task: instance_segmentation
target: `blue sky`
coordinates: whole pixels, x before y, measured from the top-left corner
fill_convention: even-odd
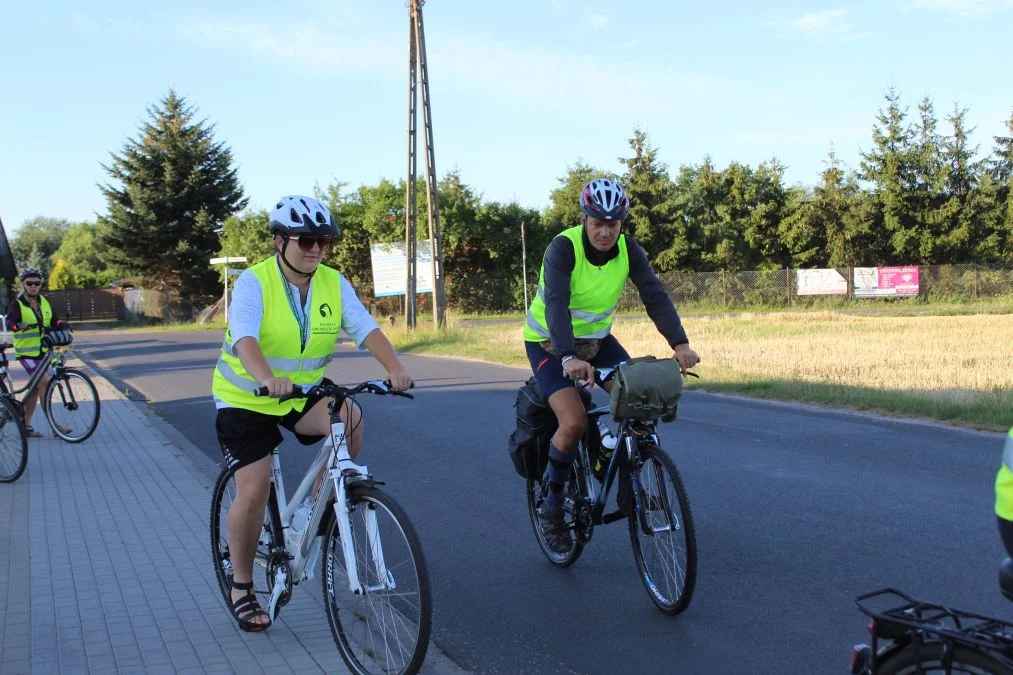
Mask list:
[[[697,164],[708,154],[722,167],[732,160],[755,165],[774,156],[787,166],[787,183],[815,184],[831,144],[845,164],[856,168],[887,87],[895,85],[913,112],[922,95],[933,99],[941,123],[958,101],[984,154],[1013,111],[1008,42],[1013,19],[1013,0],[885,0],[874,2],[727,2],[556,0],[429,0],[424,9],[438,174],[454,169],[484,198],[543,208],[558,180],[577,159],[617,172],[634,127],[642,127],[674,174],[680,164]],[[0,53],[0,216],[9,233],[33,215],[88,221],[106,209],[97,184],[108,180],[102,168],[147,119],[146,109],[175,87],[231,148],[251,207],[267,207],[281,194],[304,193],[338,180],[357,186],[406,175],[407,13],[405,0],[316,0],[154,3],[51,1],[5,5]]]

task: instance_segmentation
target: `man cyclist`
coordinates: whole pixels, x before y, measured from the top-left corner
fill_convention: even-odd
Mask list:
[[[611,367],[630,358],[627,352],[611,333],[612,317],[628,278],[636,285],[649,317],[671,346],[683,372],[700,362],[700,357],[691,349],[677,312],[662,283],[651,268],[644,250],[628,235],[620,233],[629,209],[629,200],[622,187],[611,179],[599,178],[586,183],[579,196],[580,224],[563,231],[552,240],[544,255],[537,294],[529,307],[524,333],[525,347],[535,377],[560,425],[551,440],[545,479],[549,490],[537,517],[548,547],[563,554],[573,545],[563,512],[563,494],[573,455],[587,424],[587,415],[575,386],[576,380],[594,382],[594,367]]]
[[[45,330],[50,329],[58,330],[67,327],[67,322],[57,319],[47,298],[41,294],[42,274],[37,268],[27,268],[19,275],[23,288],[22,293],[12,300],[8,308],[6,323],[9,330],[15,331],[13,343],[16,356],[30,378],[37,370],[47,350],[42,340]],[[38,384],[23,400],[25,430],[28,437],[41,437],[42,433],[33,428],[31,422],[37,404],[48,383],[49,377],[48,373],[43,373]],[[71,430],[58,425],[59,430],[70,434]]]
[[[252,574],[254,558],[269,492],[270,453],[282,440],[279,425],[289,430],[305,445],[317,443],[330,432],[328,409],[331,398],[315,397],[279,402],[277,398],[291,392],[293,384],[310,385],[330,381],[323,377],[341,329],[382,364],[393,389],[401,392],[413,384],[390,343],[363,306],[349,282],[336,270],[320,263],[339,231],[328,209],[319,200],[302,196],[286,196],[280,199],[268,218],[277,254],[241,273],[234,287],[223,348],[213,375],[212,390],[218,410],[215,428],[228,466],[234,470],[238,493],[228,513],[228,538],[233,571],[232,612],[242,630],[253,632],[265,630],[272,622],[253,594]],[[339,413],[348,430],[349,453],[354,457],[361,447],[362,431],[361,411],[356,404],[347,401]],[[270,397],[258,397],[252,392],[266,386]]]
[[[996,495],[995,508],[1000,536],[1009,557],[1004,561],[1000,570],[1000,576],[1001,588],[1009,599],[1013,601],[1013,542],[1013,428],[1011,428],[1006,438],[1001,464],[995,480],[995,491]]]

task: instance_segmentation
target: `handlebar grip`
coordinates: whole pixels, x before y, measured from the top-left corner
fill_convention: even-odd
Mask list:
[[[259,386],[254,392],[255,396],[269,396],[269,391],[266,386]]]

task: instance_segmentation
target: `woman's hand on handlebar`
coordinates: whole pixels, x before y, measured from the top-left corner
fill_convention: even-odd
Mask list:
[[[287,377],[268,377],[258,383],[267,390],[266,395],[278,398],[290,394],[293,389],[292,381]]]
[[[404,370],[396,370],[388,373],[387,381],[389,384],[391,390],[395,392],[401,392],[405,391],[413,386],[413,380]]]

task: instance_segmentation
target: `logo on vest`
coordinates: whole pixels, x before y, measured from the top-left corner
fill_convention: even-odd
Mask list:
[[[320,306],[319,311],[321,317],[326,318],[330,316],[333,312],[328,303],[324,303]]]

